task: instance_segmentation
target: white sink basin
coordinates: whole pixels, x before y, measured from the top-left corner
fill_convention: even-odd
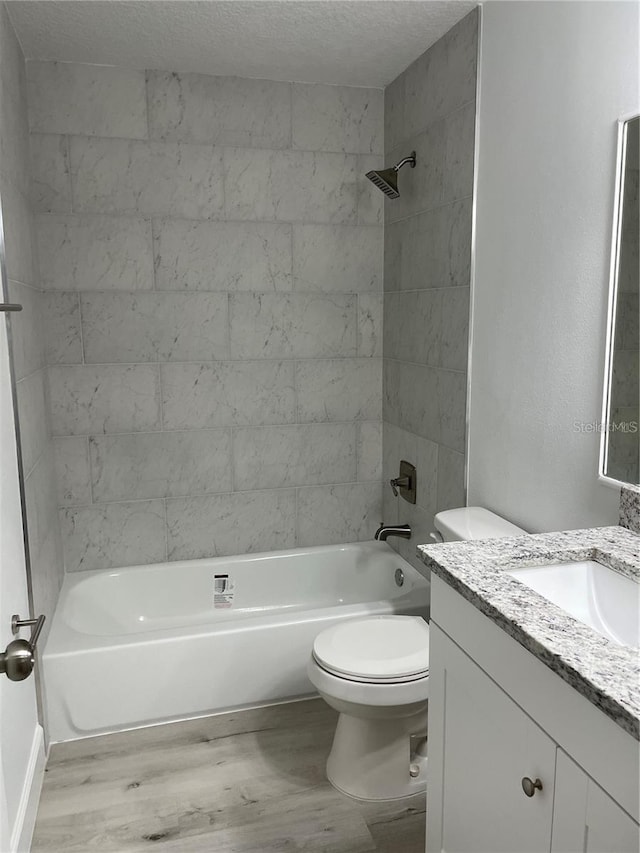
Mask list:
[[[640,648],[640,584],[594,561],[582,561],[511,570],[508,574],[567,612],[571,616],[589,626],[603,635],[621,645]]]

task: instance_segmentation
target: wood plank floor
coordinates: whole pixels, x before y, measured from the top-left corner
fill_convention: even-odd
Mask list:
[[[165,853],[294,853],[299,850],[308,853],[424,853],[425,797],[418,797],[401,805],[362,805],[336,792],[325,779],[325,767],[337,716],[322,700],[311,700],[182,722],[53,746],[47,767],[31,853],[136,853],[152,849]]]

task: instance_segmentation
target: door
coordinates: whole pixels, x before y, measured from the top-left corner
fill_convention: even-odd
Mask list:
[[[0,652],[4,650],[13,637],[11,630],[11,618],[14,613],[28,619],[29,612],[26,571],[13,404],[11,388],[7,331],[4,315],[0,313]],[[36,759],[41,749],[41,729],[38,724],[34,676],[19,682],[10,682],[5,675],[0,674],[0,850],[4,853],[18,849],[29,803],[29,797]],[[22,632],[21,636],[28,640],[30,634]]]
[[[556,744],[432,621],[430,625],[430,690],[427,819],[427,850],[431,853],[542,853],[550,850],[553,806]]]
[[[640,848],[640,826],[566,754],[559,748],[557,761],[555,802],[551,853],[637,853]]]

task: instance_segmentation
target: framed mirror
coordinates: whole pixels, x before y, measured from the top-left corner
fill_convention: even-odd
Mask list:
[[[629,483],[637,485],[640,481],[640,411],[639,297],[640,293],[640,204],[639,187],[640,115],[619,122],[618,155],[609,301],[609,307],[599,475],[603,479],[616,484]]]

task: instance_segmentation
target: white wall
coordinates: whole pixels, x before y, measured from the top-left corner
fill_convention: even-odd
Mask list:
[[[592,422],[600,419],[617,118],[639,108],[639,11],[635,2],[589,3],[487,2],[483,8],[480,84],[475,286],[473,309],[468,502],[486,506],[533,531],[617,523],[618,492],[597,482],[598,436],[574,430],[574,422]]]

